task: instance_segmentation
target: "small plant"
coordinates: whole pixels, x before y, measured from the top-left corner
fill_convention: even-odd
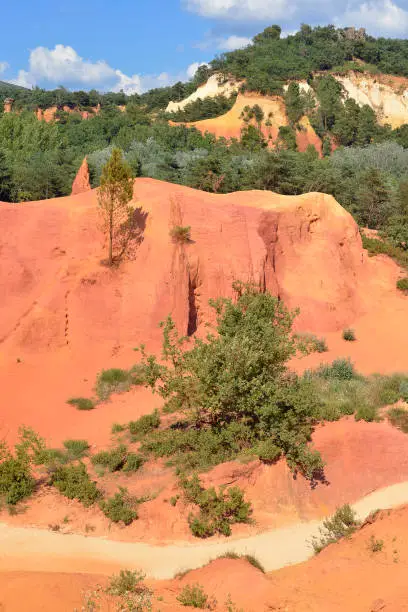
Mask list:
[[[323,528],[320,528],[320,538],[314,537],[312,540],[312,545],[315,553],[317,554],[330,544],[334,543],[344,537],[348,537],[357,530],[360,524],[353,509],[347,504],[337,509],[333,517],[326,519],[323,523]]]
[[[125,463],[123,467],[123,471],[129,473],[138,471],[143,464],[144,462],[144,458],[140,455],[136,453],[128,453],[127,456]]]
[[[126,391],[128,391],[132,383],[132,377],[129,371],[117,368],[111,368],[113,369],[104,370],[98,375],[95,389],[99,400],[106,401],[112,393],[120,393]]]
[[[398,280],[396,285],[399,290],[405,293],[408,293],[408,277],[405,277]]]
[[[351,380],[356,377],[356,373],[353,365],[350,359],[335,359],[330,366],[330,364],[323,364],[314,372],[319,376],[326,379],[347,380]]]
[[[390,409],[387,414],[389,420],[392,425],[400,429],[405,433],[408,433],[408,411],[401,408],[396,407]]]
[[[173,242],[183,244],[187,243],[191,241],[191,236],[190,234],[191,230],[191,226],[182,226],[176,225],[171,229],[170,233],[171,239],[172,237]]]
[[[67,400],[67,403],[74,406],[79,410],[86,411],[91,410],[95,408],[95,404],[94,403],[91,399],[82,397],[74,397]]]
[[[144,415],[135,421],[129,422],[128,427],[130,434],[136,439],[141,437],[149,433],[160,426],[160,416],[158,410],[155,410],[152,414]]]
[[[355,341],[356,339],[355,333],[353,329],[349,328],[343,330],[342,336],[345,341]]]
[[[359,407],[355,415],[355,420],[358,421],[363,420],[369,422],[374,422],[379,420],[378,413],[376,407],[372,405],[367,405]]]
[[[246,554],[244,557],[248,562],[249,563],[257,569],[261,571],[263,573],[265,573],[265,570],[262,564],[261,563],[255,556]]]
[[[62,524],[68,524],[70,519],[69,520],[69,515],[65,515],[62,522],[64,523]]]
[[[170,504],[174,507],[175,507],[179,499],[179,495],[175,496],[172,496],[169,501]]]
[[[187,584],[183,589],[177,599],[181,604],[183,606],[187,606],[195,608],[203,609],[207,608],[208,604],[208,597],[205,593],[202,586],[198,584]]]
[[[236,523],[246,523],[250,522],[250,516],[252,512],[251,506],[249,502],[245,502],[242,490],[237,487],[232,487],[225,492],[224,487],[217,493],[214,487],[207,489],[202,488],[197,475],[195,475],[189,480],[185,478],[181,480],[181,485],[185,493],[186,500],[199,506],[200,510],[198,515],[190,514],[189,519],[190,528],[194,536],[203,538],[211,536],[216,533],[220,533],[226,536],[231,535],[231,524]]]
[[[382,551],[384,546],[384,541],[375,538],[374,535],[371,535],[368,546],[370,550],[374,553]]]
[[[118,492],[112,497],[107,500],[100,501],[100,507],[102,511],[111,521],[116,523],[122,521],[125,525],[129,525],[139,517],[135,508],[136,500],[129,495],[126,488],[120,487]]]
[[[265,463],[273,463],[279,459],[282,453],[281,449],[275,445],[272,440],[269,439],[264,441],[260,442],[257,448],[258,455],[260,460]]]
[[[101,451],[93,456],[92,456],[91,460],[94,465],[99,465],[105,468],[109,469],[109,471],[114,472],[122,469],[125,465],[128,456],[127,449],[126,445],[120,445],[110,451]]]
[[[313,334],[305,333],[299,333],[294,335],[294,337],[297,342],[297,346],[299,350],[303,353],[317,352],[319,353],[328,352],[328,347],[325,338],[319,338]]]
[[[86,467],[82,462],[77,465],[58,466],[51,477],[51,484],[57,488],[61,494],[71,499],[77,499],[86,507],[93,505],[101,496],[101,492],[99,491],[95,482],[90,480]]]
[[[111,576],[110,583],[108,589],[109,593],[115,596],[120,596],[124,595],[128,592],[133,592],[143,587],[143,582],[145,578],[145,574],[140,571],[121,570],[118,576]]]
[[[114,423],[112,426],[111,431],[112,434],[120,433],[124,431],[125,431],[126,428],[127,427],[118,423]]]
[[[63,444],[67,452],[69,460],[82,458],[85,455],[89,448],[89,444],[86,440],[76,439],[64,440]]]

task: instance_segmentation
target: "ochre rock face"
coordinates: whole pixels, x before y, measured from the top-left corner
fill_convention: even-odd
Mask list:
[[[90,190],[91,188],[90,182],[89,169],[86,157],[85,157],[78,171],[73,183],[72,188],[71,194],[74,195],[80,194]]]
[[[134,259],[125,261],[116,274],[99,263],[106,256],[103,236],[100,232],[96,191],[89,191],[75,196],[16,206],[4,204],[0,206],[0,223],[5,229],[1,243],[4,264],[0,271],[0,281],[5,298],[0,305],[0,337],[27,350],[61,347],[68,343],[72,348],[99,342],[114,346],[119,333],[122,342],[134,344],[156,334],[158,323],[171,313],[182,333],[203,329],[213,313],[207,302],[211,298],[233,295],[232,284],[234,280],[251,281],[285,301],[289,308],[301,308],[296,324],[298,328],[323,331],[336,330],[351,322],[361,311],[359,283],[364,272],[364,257],[360,235],[353,219],[331,196],[315,193],[295,197],[283,196],[265,191],[251,191],[220,195],[211,194],[150,179],[136,179],[135,184],[136,212],[142,231],[142,239]],[[191,242],[185,245],[175,244],[168,235],[174,225],[191,226]],[[89,187],[85,160],[74,185],[76,191]]]
[[[240,139],[242,130],[246,125],[243,117],[245,107],[260,106],[265,116],[261,126],[262,135],[271,149],[276,147],[280,126],[289,126],[284,99],[279,96],[264,96],[254,93],[239,93],[233,107],[226,113],[218,117],[187,123],[187,127],[194,127],[204,134],[208,132],[214,135],[218,138],[222,137],[228,139],[233,138]],[[305,152],[309,145],[315,147],[320,156],[322,151],[322,143],[310,123],[308,117],[302,117],[296,130],[296,137],[297,147],[300,152]],[[170,121],[170,125],[177,125],[177,123]],[[251,124],[255,126],[255,121],[251,119]]]

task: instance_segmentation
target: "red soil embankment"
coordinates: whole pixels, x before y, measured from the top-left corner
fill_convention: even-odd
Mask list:
[[[97,370],[114,366],[128,366],[135,361],[134,347],[145,341],[153,351],[159,347],[161,333],[157,324],[171,313],[182,333],[205,330],[205,322],[213,316],[207,300],[212,297],[231,296],[233,280],[252,281],[284,300],[290,308],[300,307],[296,329],[327,335],[330,352],[323,355],[325,361],[334,357],[351,355],[360,371],[404,370],[406,362],[408,299],[394,289],[399,270],[388,258],[368,258],[363,250],[357,226],[350,215],[329,196],[310,193],[296,198],[258,191],[216,195],[149,179],[135,180],[135,206],[142,237],[134,258],[111,270],[100,264],[106,252],[100,228],[95,191],[44,202],[0,205],[2,267],[0,273],[3,299],[0,303],[0,379],[3,391],[1,416],[3,435],[15,435],[18,425],[27,423],[56,442],[79,433],[97,443],[107,439],[103,424],[129,417],[132,407],[127,399],[121,399],[118,414],[105,405],[86,415],[65,404],[69,396],[91,394]],[[168,234],[174,225],[191,225],[191,242],[185,245],[175,244]],[[346,344],[340,337],[344,326],[355,326],[358,342]],[[296,365],[301,368],[322,360],[322,355],[314,355]],[[150,411],[153,399],[138,406],[137,411]]]

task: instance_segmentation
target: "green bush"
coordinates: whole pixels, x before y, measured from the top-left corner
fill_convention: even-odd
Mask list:
[[[378,420],[378,414],[377,409],[373,406],[361,406],[357,411],[355,416],[355,420],[358,421],[363,420],[369,422],[374,422]]]
[[[188,606],[194,608],[203,609],[207,608],[208,602],[208,597],[205,593],[202,586],[198,584],[187,584],[183,589],[177,599],[181,604],[183,606]]]
[[[3,501],[10,506],[9,510],[19,502],[28,497],[34,492],[36,482],[32,474],[32,464],[40,465],[41,460],[46,451],[44,440],[37,435],[31,428],[23,427],[19,431],[19,439],[12,452],[4,441],[0,442],[0,501]]]
[[[237,487],[232,487],[226,491],[222,487],[218,492],[212,487],[207,490],[201,487],[200,482],[196,474],[189,480],[183,477],[181,484],[185,494],[186,501],[198,505],[200,510],[198,515],[189,515],[189,523],[191,531],[197,537],[205,538],[218,533],[228,536],[231,534],[231,525],[235,523],[249,523],[252,511],[250,502],[245,502],[243,492]]]
[[[405,433],[408,433],[408,411],[401,408],[396,407],[390,409],[387,414],[389,420],[392,425],[400,429]]]
[[[315,553],[318,553],[331,543],[334,543],[344,537],[348,537],[357,530],[360,524],[353,509],[347,504],[337,509],[333,517],[326,519],[323,523],[323,528],[320,529],[320,537],[315,537],[312,539],[312,543]]]
[[[119,445],[119,446],[109,451],[102,451],[92,456],[91,460],[94,465],[99,465],[105,468],[109,469],[109,471],[114,472],[122,469],[125,465],[128,456],[127,449],[126,445]]]
[[[77,499],[86,507],[93,505],[101,496],[101,492],[99,491],[95,482],[90,480],[86,467],[82,462],[77,465],[58,466],[55,471],[51,476],[51,484],[57,488],[61,494],[71,499]]]
[[[126,430],[126,426],[118,423],[113,423],[111,429],[111,433],[114,434],[122,432]]]
[[[295,337],[298,343],[298,347],[300,351],[306,354],[311,352],[315,352],[322,353],[328,351],[328,347],[325,338],[319,338],[313,334],[305,333],[296,333]]]
[[[66,402],[69,404],[74,406],[79,410],[88,411],[86,410],[91,410],[95,408],[95,404],[92,400],[88,398],[78,397],[73,397],[75,398],[71,398]]]
[[[152,452],[158,456],[171,456],[184,469],[205,464],[212,465],[251,451],[261,440],[270,439],[294,466],[296,456],[300,457],[299,448],[307,445],[312,434],[317,401],[311,386],[288,371],[287,362],[297,353],[298,341],[292,333],[292,324],[296,313],[288,311],[282,303],[267,293],[261,293],[249,285],[234,283],[237,300],[221,299],[210,302],[217,315],[217,335],[209,334],[205,340],[197,338],[185,351],[184,338],[180,338],[170,316],[163,324],[163,360],[171,365],[161,365],[154,356],[147,356],[142,349],[142,358],[151,387],[165,399],[165,411],[183,413],[184,422],[180,424],[179,431],[160,431],[158,435],[150,434],[142,445],[142,452]],[[305,451],[298,469],[303,469],[307,455]],[[314,454],[309,457],[315,463]]]
[[[183,244],[187,243],[191,241],[191,235],[190,237],[191,227],[189,226],[178,226],[178,225],[171,228],[170,235],[173,241],[177,243]]]
[[[87,452],[89,449],[89,443],[85,440],[75,439],[64,440],[63,444],[67,452],[69,460],[82,458]]]
[[[112,497],[106,500],[100,501],[100,507],[102,511],[111,521],[116,523],[121,521],[126,525],[130,525],[138,516],[135,506],[136,506],[136,500],[130,496],[125,488],[120,487],[118,492]]]
[[[95,390],[100,401],[107,401],[112,393],[120,393],[126,391],[128,391],[132,384],[132,375],[129,371],[117,368],[111,368],[113,369],[104,370],[98,375]]]
[[[404,292],[408,292],[408,277],[406,277],[399,279],[397,282],[397,288],[402,291]]]
[[[258,455],[260,460],[266,463],[272,463],[276,461],[281,456],[282,452],[280,448],[271,440],[265,440],[260,443],[257,448]]]
[[[34,492],[35,486],[35,481],[31,474],[30,466],[26,461],[10,456],[6,458],[3,456],[0,463],[0,497],[4,498],[5,503],[9,505],[15,505],[19,502],[28,497]]]
[[[343,332],[342,336],[345,341],[355,341],[356,339],[355,333],[353,329],[348,328],[348,329],[343,330]]]
[[[126,459],[123,469],[124,472],[134,472],[138,471],[143,464],[144,462],[144,458],[140,455],[136,453],[128,453]]]
[[[129,422],[128,427],[130,433],[134,438],[139,438],[145,435],[153,430],[158,428],[160,424],[160,418],[158,410],[155,410],[152,414],[144,415],[137,420]]]
[[[143,582],[145,578],[145,574],[139,571],[121,570],[118,576],[111,576],[108,592],[113,595],[120,597],[127,593],[136,591],[143,586]]]
[[[330,364],[324,364],[319,367],[315,372],[316,375],[326,379],[349,380],[353,379],[356,375],[355,371],[354,366],[349,359],[335,359],[330,366]]]

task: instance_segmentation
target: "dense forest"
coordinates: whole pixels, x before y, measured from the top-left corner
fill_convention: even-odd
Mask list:
[[[408,40],[372,39],[354,30],[351,34],[331,27],[313,29],[304,25],[297,34],[280,40],[280,28],[273,26],[254,38],[254,44],[242,50],[228,53],[201,68],[191,82],[154,90],[141,95],[126,96],[122,93],[73,92],[60,88],[53,91],[23,89],[0,83],[0,101],[12,95],[17,112],[0,114],[0,200],[18,202],[61,196],[70,193],[72,182],[84,156],[88,156],[93,187],[98,185],[101,169],[115,145],[121,149],[135,176],[146,176],[220,193],[246,189],[268,189],[284,194],[298,194],[309,191],[321,191],[332,194],[361,224],[380,229],[395,243],[406,248],[408,241],[408,124],[394,130],[387,126],[380,126],[373,111],[367,106],[360,107],[352,100],[345,100],[340,85],[329,72],[346,68],[357,59],[369,63],[371,70],[408,75]],[[165,112],[169,100],[181,100],[203,83],[214,70],[246,78],[246,86],[270,93],[282,90],[283,81],[294,77],[308,79],[314,93],[313,97],[301,91],[292,81],[284,94],[290,125],[282,129],[276,151],[268,150],[259,127],[268,120],[256,106],[247,112],[255,121],[246,125],[241,140],[228,142],[183,126],[169,126]],[[294,136],[300,117],[307,114],[323,142],[324,157],[320,159],[314,149],[299,154]],[[233,101],[220,97],[213,100],[194,103],[172,117],[176,120],[193,120],[226,112]],[[47,123],[36,119],[33,109],[58,106],[57,121]],[[86,110],[99,104],[101,112],[86,121],[76,110]],[[70,107],[75,112],[65,113],[62,106]],[[333,141],[339,148],[330,155]],[[126,113],[117,108],[126,105]],[[321,71],[312,78],[311,71]]]

